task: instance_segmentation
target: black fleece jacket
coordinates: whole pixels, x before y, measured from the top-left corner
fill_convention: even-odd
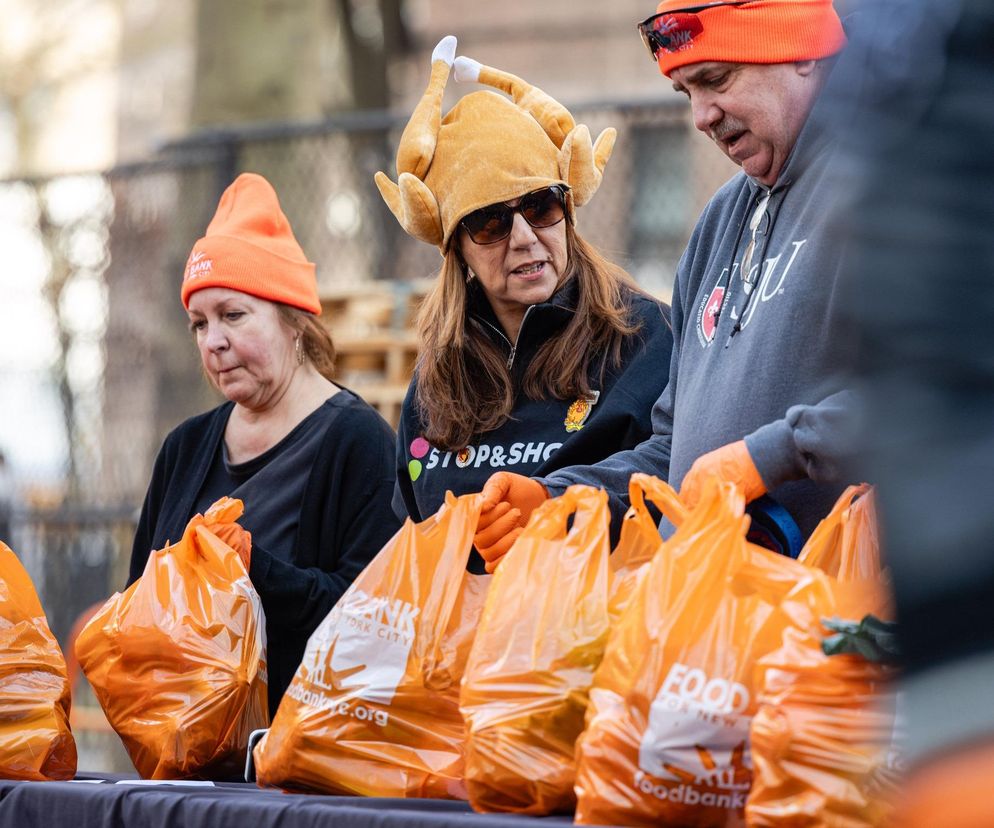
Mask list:
[[[376,411],[345,389],[333,397],[319,451],[314,455],[299,512],[299,524],[292,554],[279,557],[253,544],[249,576],[261,598],[267,622],[269,705],[273,715],[300,662],[308,638],[354,579],[401,525],[389,505],[394,485],[394,433]],[[222,439],[233,404],[229,402],[186,421],[169,434],[157,456],[135,537],[131,561],[129,584],[141,575],[151,552],[179,539],[193,514],[193,506]]]
[[[459,495],[480,490],[492,473],[503,470],[529,476],[543,476],[567,465],[594,463],[618,451],[635,446],[652,433],[650,414],[655,398],[666,385],[673,341],[667,306],[643,294],[628,291],[629,318],[642,327],[623,342],[620,366],[614,367],[600,355],[590,363],[590,384],[598,396],[583,420],[581,401],[552,399],[532,400],[518,390],[510,419],[493,431],[477,435],[462,452],[443,451],[427,444],[415,402],[417,375],[412,381],[403,405],[397,447],[397,481],[393,505],[398,514],[420,520],[432,515],[440,507],[447,489]],[[522,322],[516,344],[508,341],[481,288],[471,291],[467,311],[471,324],[480,326],[509,357],[514,385],[519,388],[526,369],[542,345],[562,332],[574,314],[579,293],[575,278],[566,283],[548,302],[530,306]],[[612,535],[616,539],[624,509],[612,515]]]

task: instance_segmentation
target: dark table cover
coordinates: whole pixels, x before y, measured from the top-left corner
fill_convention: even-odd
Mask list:
[[[381,828],[453,826],[471,826],[475,828],[522,828],[530,823],[551,826],[572,824],[568,817],[532,818],[513,815],[476,814],[466,803],[442,800],[345,797],[290,794],[274,790],[264,790],[251,783],[218,783],[212,787],[114,784],[130,777],[79,773],[75,782],[19,782],[0,779],[0,828],[184,828]]]

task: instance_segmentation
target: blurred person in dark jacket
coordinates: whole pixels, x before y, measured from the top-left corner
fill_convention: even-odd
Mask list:
[[[860,387],[866,416],[858,472],[878,484],[886,558],[892,570],[905,672],[903,678],[909,772],[904,816],[897,824],[911,828],[988,828],[994,824],[994,508],[994,236],[994,5],[987,0],[889,0],[862,7],[861,38],[851,43],[855,58],[835,110],[842,143],[840,187],[852,197],[841,213],[845,238],[851,248],[847,277],[860,349]]]
[[[151,552],[181,538],[188,521],[224,495],[243,500],[245,511],[239,523],[253,535],[248,574],[261,599],[266,618],[269,707],[273,714],[300,661],[308,638],[359,573],[401,525],[392,510],[394,433],[381,416],[360,398],[331,381],[335,353],[331,337],[316,318],[320,312],[315,269],[298,245],[271,185],[259,175],[245,173],[226,190],[205,235],[194,246],[186,266],[181,293],[206,376],[228,400],[214,410],[189,419],[168,435],[157,457],[133,545],[129,580],[140,578]]]
[[[408,233],[441,249],[444,261],[434,287],[425,300],[419,318],[419,356],[415,374],[403,406],[398,444],[395,506],[399,514],[426,519],[442,505],[446,489],[458,494],[479,491],[494,472],[502,469],[527,475],[545,474],[565,465],[594,462],[616,451],[635,446],[651,433],[650,407],[665,385],[672,344],[668,308],[640,290],[631,278],[583,239],[575,227],[575,211],[595,194],[613,145],[614,129],[605,130],[595,143],[562,105],[520,78],[455,55],[456,39],[448,36],[435,48],[430,84],[401,139],[397,157],[398,185],[381,173],[376,178],[384,198]],[[457,81],[477,81],[511,95],[511,99],[489,90],[468,93],[441,119],[441,96],[453,62]],[[490,532],[508,548],[523,522],[522,510],[504,507]],[[484,532],[475,544],[486,559],[497,556]],[[624,508],[615,510],[612,528],[617,537]]]

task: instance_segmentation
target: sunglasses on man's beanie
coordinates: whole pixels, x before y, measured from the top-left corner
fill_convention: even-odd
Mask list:
[[[714,2],[670,10],[653,15],[637,25],[639,33],[653,60],[657,61],[657,56],[660,51],[671,53],[679,51],[686,41],[679,33],[688,29],[693,33],[700,32],[700,24],[694,16],[699,12],[719,6],[739,6],[753,0],[728,0],[724,2]],[[691,16],[688,20],[687,15]]]
[[[491,244],[504,240],[511,234],[515,213],[519,213],[531,227],[539,229],[550,227],[562,221],[566,213],[565,204],[566,194],[569,188],[564,185],[554,185],[528,193],[521,197],[517,205],[512,207],[506,203],[500,202],[486,206],[468,214],[459,222],[472,241],[479,245]]]

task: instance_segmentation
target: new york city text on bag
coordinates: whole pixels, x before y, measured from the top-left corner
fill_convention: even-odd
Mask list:
[[[77,762],[76,746],[69,727],[70,689],[65,659],[49,627],[31,579],[11,549],[0,541],[0,778],[38,781],[71,779],[75,775]]]
[[[272,727],[253,752],[259,785],[292,789],[368,796],[466,798],[464,775],[465,730],[458,708],[459,686],[491,576],[470,575],[466,570],[483,498],[475,494],[456,498],[448,493],[440,511],[418,524],[408,520],[358,577],[309,639],[303,660],[274,718]]]
[[[75,653],[111,725],[121,738],[138,772],[145,778],[240,778],[251,731],[268,725],[265,620],[261,603],[242,561],[249,554],[250,536],[236,523],[243,510],[241,501],[223,497],[204,514],[193,517],[179,542],[151,554],[142,576],[128,589],[111,597],[79,634]]]

